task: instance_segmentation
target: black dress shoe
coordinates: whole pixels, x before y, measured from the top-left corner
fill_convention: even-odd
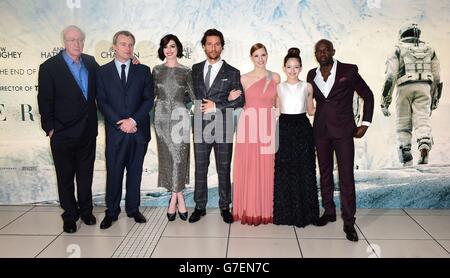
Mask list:
[[[233,217],[229,209],[222,209],[221,211],[221,215],[223,219],[224,222],[229,224],[233,222]]]
[[[138,211],[133,214],[127,216],[130,217],[134,218],[135,222],[138,223],[146,223],[147,221],[143,214],[142,213]]]
[[[63,226],[63,231],[67,233],[75,233],[77,230],[76,222],[72,220],[65,220]]]
[[[87,225],[95,225],[96,223],[96,219],[95,217],[92,213],[87,215],[82,215],[81,218],[83,222]]]
[[[324,226],[329,222],[335,222],[336,220],[336,215],[332,215],[324,214],[316,221],[315,225],[318,226]]]
[[[192,223],[199,221],[202,216],[206,215],[206,210],[204,209],[195,209],[193,213],[191,215],[189,219],[189,222]]]
[[[346,234],[346,238],[350,241],[356,242],[360,239],[358,239],[358,235],[353,225],[344,225],[344,227],[343,229]]]
[[[111,227],[113,221],[115,221],[119,218],[117,217],[113,217],[106,215],[108,216],[105,216],[100,225],[100,228],[103,229],[109,229],[107,228]]]

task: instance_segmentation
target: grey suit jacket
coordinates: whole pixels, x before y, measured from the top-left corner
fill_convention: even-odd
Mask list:
[[[233,130],[228,128],[227,123],[233,126],[233,116],[231,112],[235,109],[244,106],[245,100],[244,93],[234,101],[228,101],[229,92],[234,89],[244,91],[240,79],[240,73],[241,72],[224,61],[222,66],[208,91],[206,91],[206,87],[204,81],[204,76],[203,72],[206,60],[200,63],[194,64],[192,68],[192,76],[195,96],[197,101],[195,108],[195,117],[203,117],[202,124],[202,129],[213,121],[215,121],[216,127],[221,126],[221,129],[215,129],[214,132],[217,132],[216,137],[221,137],[228,142],[228,141],[233,135]],[[216,106],[216,113],[206,116],[201,113],[198,103],[204,98],[215,102]],[[218,115],[219,112],[222,115]]]

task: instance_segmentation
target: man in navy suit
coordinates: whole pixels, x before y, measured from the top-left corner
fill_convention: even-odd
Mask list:
[[[319,166],[322,203],[325,211],[318,221],[317,226],[323,226],[336,220],[336,213],[334,200],[333,161],[333,154],[335,152],[338,166],[342,216],[344,223],[344,231],[348,240],[353,241],[358,241],[358,236],[354,227],[356,208],[354,173],[354,138],[360,138],[364,136],[372,120],[374,104],[373,93],[359,74],[356,65],[341,63],[333,58],[335,52],[332,42],[322,39],[315,44],[315,56],[320,66],[308,72],[307,81],[313,85],[313,95],[316,101],[316,109],[313,126],[314,135]],[[357,127],[354,120],[353,107],[353,99],[355,90],[361,96],[364,101],[362,126]]]
[[[62,215],[64,233],[74,233],[77,229],[76,222],[80,217],[85,224],[92,225],[96,224],[96,219],[92,213],[92,184],[95,155],[97,130],[98,123],[95,100],[96,89],[95,82],[95,73],[98,65],[94,57],[82,53],[84,46],[85,34],[79,27],[71,25],[65,28],[62,33],[65,49],[40,65],[38,81],[39,86],[38,95],[38,102],[42,128],[50,139],[50,144],[56,172],[60,205],[64,211]],[[75,189],[74,178],[77,182],[77,201],[74,194]]]
[[[100,226],[101,229],[107,229],[116,221],[121,210],[120,203],[122,196],[122,185],[125,167],[127,171],[126,185],[125,208],[128,217],[132,217],[138,223],[145,223],[146,219],[139,210],[140,200],[140,188],[144,159],[150,139],[150,123],[149,112],[153,106],[154,92],[154,82],[149,67],[141,64],[136,65],[131,62],[136,38],[129,31],[118,31],[113,38],[113,48],[115,52],[115,59],[109,63],[100,67],[97,74],[97,99],[99,108],[105,118],[106,136],[106,156],[107,174],[106,201],[107,209]]]
[[[215,29],[210,29],[205,32],[201,42],[208,60],[193,65],[192,70],[193,85],[196,98],[195,105],[194,136],[195,170],[195,181],[194,200],[197,206],[189,219],[190,224],[196,222],[206,214],[207,196],[208,189],[207,184],[207,175],[211,150],[214,149],[219,183],[219,206],[224,223],[233,223],[232,215],[229,208],[231,201],[231,192],[230,169],[232,156],[234,127],[233,120],[233,110],[244,105],[243,89],[240,80],[240,72],[220,58],[225,43],[223,34]],[[230,94],[234,100],[227,100]]]

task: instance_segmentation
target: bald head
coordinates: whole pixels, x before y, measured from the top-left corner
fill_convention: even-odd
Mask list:
[[[333,57],[335,53],[335,50],[333,45],[331,41],[324,39],[320,39],[315,45],[315,56],[321,67],[331,65],[333,64]]]
[[[334,50],[334,47],[332,42],[326,39],[322,39],[318,41],[315,45],[315,50],[317,51],[318,46],[322,44],[326,45],[329,48]]]

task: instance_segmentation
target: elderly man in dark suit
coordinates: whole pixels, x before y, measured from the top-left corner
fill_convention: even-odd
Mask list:
[[[115,59],[109,63],[100,67],[97,74],[97,97],[99,109],[105,117],[106,137],[106,155],[107,175],[106,198],[107,210],[100,226],[101,229],[107,229],[116,221],[121,210],[120,205],[122,194],[122,184],[125,167],[127,171],[126,185],[125,208],[128,217],[132,217],[138,223],[145,223],[146,219],[139,210],[140,200],[140,189],[144,159],[150,139],[150,121],[149,112],[153,106],[154,92],[154,82],[149,67],[141,64],[133,64],[131,61],[134,53],[135,37],[129,31],[118,31],[113,38],[113,47],[115,51]]]
[[[374,104],[373,93],[359,74],[356,65],[341,63],[333,58],[335,52],[332,42],[322,39],[315,44],[315,56],[321,67],[310,70],[306,80],[313,85],[313,95],[316,101],[316,110],[313,127],[319,167],[322,202],[325,211],[318,221],[317,226],[323,226],[336,220],[335,204],[333,199],[334,193],[333,168],[333,154],[335,152],[338,166],[342,216],[344,223],[344,231],[348,240],[353,241],[358,241],[358,236],[354,226],[355,221],[356,205],[354,174],[354,138],[360,138],[364,136],[372,120]],[[355,90],[364,99],[364,108],[362,125],[357,127],[354,120],[353,107],[353,98]]]
[[[92,213],[92,184],[96,145],[96,140],[98,123],[95,100],[96,95],[95,74],[98,65],[94,57],[82,53],[84,46],[85,34],[79,27],[71,25],[65,28],[62,33],[65,49],[55,56],[50,58],[40,65],[38,81],[39,88],[38,93],[38,102],[42,128],[50,138],[50,144],[56,172],[60,205],[64,211],[62,215],[64,224],[62,229],[67,233],[74,233],[77,229],[76,222],[80,217],[85,224],[92,225],[96,224],[96,219]],[[75,197],[75,177],[77,182],[77,201]]]
[[[225,44],[223,34],[215,29],[210,29],[205,32],[201,42],[208,60],[193,65],[192,72],[195,93],[197,101],[195,102],[194,131],[195,173],[195,183],[194,200],[197,206],[189,219],[191,223],[196,222],[206,214],[207,196],[208,189],[207,184],[207,175],[211,150],[214,149],[219,182],[219,206],[224,223],[232,223],[233,219],[229,207],[231,203],[231,185],[230,174],[233,144],[233,134],[234,130],[233,117],[233,110],[244,105],[243,89],[240,80],[240,72],[221,59],[221,53]],[[233,100],[229,102],[228,97],[231,95]]]

